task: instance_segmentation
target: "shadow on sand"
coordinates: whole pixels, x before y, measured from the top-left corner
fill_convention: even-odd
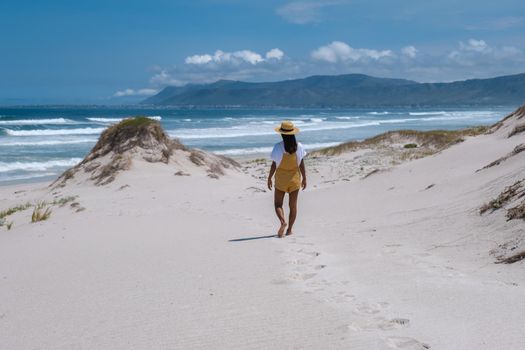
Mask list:
[[[260,236],[243,238],[233,239],[229,240],[229,242],[239,242],[255,240],[262,239],[273,238],[277,238],[277,235],[268,235],[264,236]]]

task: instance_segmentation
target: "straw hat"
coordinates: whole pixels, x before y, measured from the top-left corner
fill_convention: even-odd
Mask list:
[[[283,121],[280,126],[276,127],[275,130],[277,132],[281,134],[288,135],[294,135],[300,132],[299,128],[295,127],[294,124],[290,121]]]

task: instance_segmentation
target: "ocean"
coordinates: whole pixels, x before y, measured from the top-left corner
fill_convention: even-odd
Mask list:
[[[335,145],[350,140],[360,140],[389,130],[408,129],[424,130],[437,129],[454,129],[494,123],[512,111],[514,107],[453,108],[445,107],[425,109],[417,108],[362,108],[340,109],[251,109],[241,108],[221,109],[205,108],[193,109],[187,108],[89,107],[0,107],[0,184],[37,181],[55,177],[81,160],[95,144],[100,133],[108,126],[130,116],[145,115],[160,121],[167,133],[190,147],[195,147],[232,157],[251,156],[267,156],[274,144],[281,139],[273,129],[284,119],[291,120],[302,130],[297,139],[309,150]]]

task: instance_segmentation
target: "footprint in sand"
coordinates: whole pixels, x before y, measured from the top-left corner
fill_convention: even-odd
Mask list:
[[[326,298],[323,299],[324,302],[334,303],[338,304],[351,302],[356,299],[355,298],[353,295],[349,294],[345,294],[343,295],[339,295],[333,296]]]
[[[275,284],[284,284],[292,282],[303,282],[315,277],[318,274],[314,273],[295,273],[283,280],[276,280],[272,282]]]
[[[390,347],[395,349],[416,350],[423,350],[432,348],[428,344],[422,343],[413,338],[405,337],[388,337],[385,341],[386,345]]]
[[[378,329],[387,331],[402,328],[408,326],[410,320],[401,318],[391,319],[386,319],[382,317],[375,317],[371,319],[361,320],[350,323],[347,327],[350,330],[358,332],[363,331],[369,331]]]
[[[380,312],[389,305],[385,302],[379,302],[381,303],[366,304],[364,303],[357,306],[354,310],[357,313],[362,314],[366,314],[370,315],[379,313]]]
[[[302,249],[298,250],[297,252],[308,256],[312,258],[315,258],[319,256],[320,254],[319,252],[313,251],[310,252],[302,250]]]
[[[367,331],[371,331],[377,329],[377,327],[378,319],[374,319],[370,320],[363,320],[352,322],[346,326],[347,329],[351,331],[358,332]]]
[[[378,324],[378,328],[382,330],[392,330],[401,328],[408,327],[409,323],[409,319],[401,318],[395,318],[388,320],[386,319],[381,322]]]
[[[294,259],[296,260],[291,260],[287,262],[288,264],[295,265],[303,265],[307,264],[307,262],[303,260],[299,259]]]
[[[306,272],[310,269],[308,267],[304,266],[298,266],[293,269],[293,270],[297,272]]]
[[[310,279],[316,276],[318,274],[314,273],[306,273],[308,274],[304,274],[301,276],[303,281]]]

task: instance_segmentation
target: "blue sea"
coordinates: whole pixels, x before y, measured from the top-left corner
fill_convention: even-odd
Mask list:
[[[245,109],[241,108],[221,109],[158,108],[122,107],[39,107],[0,108],[0,184],[37,181],[55,177],[81,160],[95,144],[100,133],[108,126],[130,116],[143,115],[159,120],[170,136],[181,140],[184,144],[232,157],[264,155],[270,152],[272,145],[281,139],[273,130],[284,119],[291,120],[302,130],[298,138],[309,150],[333,145],[350,140],[360,140],[389,130],[404,129],[426,130],[435,129],[456,129],[471,126],[493,124],[512,111],[514,107],[452,108],[443,107],[427,109],[413,108],[292,109]]]

